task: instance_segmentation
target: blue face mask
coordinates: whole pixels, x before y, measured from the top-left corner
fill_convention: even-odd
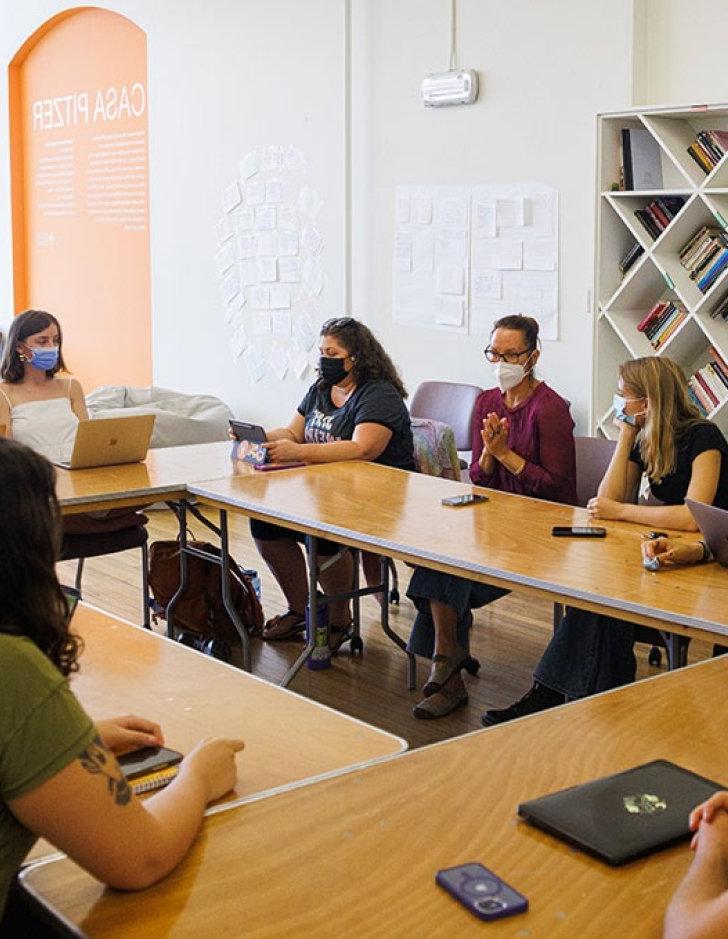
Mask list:
[[[53,347],[51,348],[40,348],[32,349],[30,362],[32,366],[40,370],[49,371],[55,368],[58,362],[59,356],[59,347]]]
[[[615,419],[632,426],[637,426],[637,415],[626,414],[625,409],[628,401],[632,400],[618,394],[614,394],[612,406],[613,407]]]

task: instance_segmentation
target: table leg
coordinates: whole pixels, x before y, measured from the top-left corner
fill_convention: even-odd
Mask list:
[[[308,535],[306,542],[308,561],[309,593],[309,615],[308,630],[306,638],[306,645],[303,651],[286,672],[281,682],[281,687],[287,687],[296,675],[314,649],[317,623],[317,590],[318,586],[317,569],[317,537]]]
[[[240,637],[242,648],[242,666],[245,671],[251,672],[251,664],[250,639],[246,627],[242,622],[234,605],[230,587],[230,564],[229,541],[227,513],[224,509],[219,511],[220,526],[220,540],[221,554],[220,558],[221,576],[221,589],[223,604],[225,609]]]
[[[408,658],[408,690],[414,690],[416,686],[416,656],[407,650],[406,644],[397,633],[392,630],[389,624],[389,561],[387,557],[381,556],[380,560],[381,580],[383,600],[381,607],[381,623],[384,633],[400,648],[405,652]]]
[[[180,583],[178,588],[167,605],[165,613],[167,622],[167,636],[171,639],[175,639],[175,634],[173,622],[173,613],[174,607],[188,585],[187,533],[186,502],[183,498],[179,503],[167,503],[177,516],[179,523],[180,567]]]

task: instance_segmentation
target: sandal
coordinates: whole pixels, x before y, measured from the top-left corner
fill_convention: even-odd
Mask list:
[[[336,654],[343,644],[352,638],[352,631],[353,621],[350,621],[348,624],[339,626],[335,625],[330,625],[329,630],[329,642],[332,655]]]
[[[459,671],[452,674],[446,683],[434,694],[421,700],[413,709],[413,717],[420,719],[435,719],[443,717],[467,705],[470,701]]]
[[[265,623],[262,633],[262,638],[267,641],[281,641],[293,638],[297,638],[305,631],[306,623],[304,615],[289,608],[286,612],[273,617]]]
[[[422,692],[425,698],[435,694],[443,687],[452,675],[466,665],[466,661],[469,657],[466,651],[457,647],[450,656],[439,654],[433,656],[430,674]]]

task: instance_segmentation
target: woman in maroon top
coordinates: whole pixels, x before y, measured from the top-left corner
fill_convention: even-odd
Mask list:
[[[572,504],[576,502],[576,477],[573,426],[568,403],[533,374],[539,357],[537,321],[524,315],[509,315],[496,322],[484,357],[492,364],[497,387],[485,391],[477,401],[473,419],[473,460],[469,473],[474,483],[503,491]],[[424,698],[413,709],[414,717],[429,719],[441,717],[469,702],[460,671],[469,664],[468,647],[473,608],[480,607],[506,594],[506,590],[423,568],[415,568],[407,593],[418,611],[408,647],[415,654],[432,657],[432,667],[423,691]]]

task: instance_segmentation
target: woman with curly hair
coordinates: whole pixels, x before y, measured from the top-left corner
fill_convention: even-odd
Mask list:
[[[241,741],[207,740],[197,745],[182,763],[178,777],[167,789],[141,804],[129,788],[114,755],[163,742],[161,729],[151,722],[134,716],[93,723],[69,689],[68,676],[76,670],[81,642],[68,631],[69,608],[54,571],[60,537],[53,468],[46,459],[21,443],[0,439],[0,708],[0,935],[32,934],[19,928],[13,881],[17,870],[38,836],[46,838],[103,882],[122,889],[141,889],[164,877],[185,855],[199,829],[206,804],[227,792],[236,781],[235,752],[244,746]]]
[[[409,413],[404,403],[407,393],[392,361],[367,326],[351,317],[329,319],[321,328],[319,378],[309,389],[288,426],[266,432],[271,462],[302,461],[306,463],[325,463],[346,460],[366,460],[408,470],[414,470],[413,441]],[[304,556],[299,543],[305,537],[273,524],[251,520],[251,531],[260,552],[280,586],[288,603],[288,611],[269,620],[262,635],[269,640],[287,639],[300,634],[305,627],[304,611],[308,600],[308,582]],[[346,555],[322,573],[322,583],[327,593],[341,593],[350,588],[352,556]],[[348,631],[348,603],[342,601],[329,604],[332,648],[336,649],[346,640]],[[377,583],[378,562],[370,556],[363,560],[368,583]],[[340,546],[322,539],[318,543],[319,554],[324,558],[336,555]]]

